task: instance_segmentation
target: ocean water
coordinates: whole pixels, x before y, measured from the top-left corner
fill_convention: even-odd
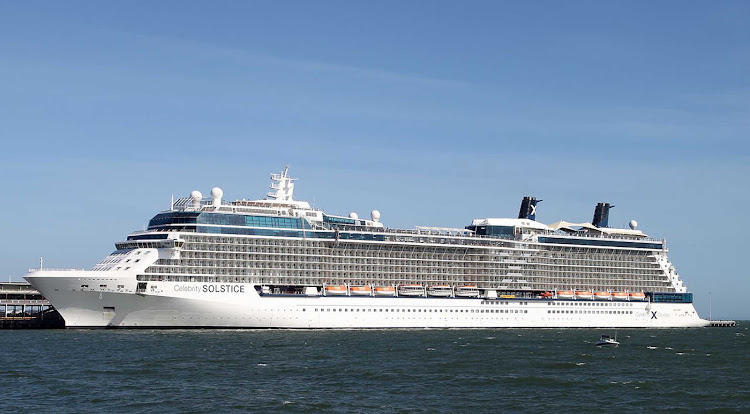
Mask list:
[[[192,413],[235,412],[489,412],[587,412],[606,411],[629,412],[750,412],[750,322],[731,328],[644,330],[617,330],[620,348],[598,348],[593,345],[601,333],[614,335],[615,331],[578,329],[395,330],[30,330],[0,331],[0,362],[3,412],[67,413],[94,412],[169,412]]]

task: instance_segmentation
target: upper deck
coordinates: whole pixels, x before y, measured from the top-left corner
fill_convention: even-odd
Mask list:
[[[380,213],[374,209],[369,220],[360,218],[353,212],[347,217],[328,214],[312,207],[306,202],[293,200],[294,178],[287,177],[288,167],[281,174],[272,174],[271,190],[263,200],[237,200],[230,202],[222,200],[223,191],[217,187],[211,190],[210,199],[203,199],[201,192],[193,191],[190,196],[173,201],[170,210],[162,211],[151,219],[146,232],[137,232],[128,237],[129,241],[164,238],[153,234],[174,231],[219,234],[309,238],[314,239],[355,240],[389,242],[474,245],[502,245],[507,242],[517,242],[609,248],[665,249],[665,241],[648,237],[632,224],[630,229],[614,229],[606,226],[610,205],[602,203],[598,206],[593,223],[573,223],[561,221],[548,225],[536,221],[536,203],[541,201],[531,197],[524,198],[518,218],[497,218],[475,219],[463,229],[430,227],[418,227],[412,230],[387,228],[380,221]],[[170,242],[163,247],[171,247]]]

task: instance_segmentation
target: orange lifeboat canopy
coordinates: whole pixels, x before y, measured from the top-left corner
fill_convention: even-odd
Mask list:
[[[374,288],[375,295],[380,296],[394,296],[395,294],[395,288],[392,286],[380,286]]]
[[[344,285],[336,285],[334,286],[326,286],[325,289],[326,294],[337,295],[346,295],[347,291],[347,287]]]
[[[369,286],[351,286],[350,289],[351,294],[356,295],[370,295],[373,289]]]
[[[612,292],[612,297],[618,299],[626,299],[628,296],[629,295],[625,292]]]
[[[344,285],[333,285],[331,286],[326,286],[325,289],[328,290],[346,290],[346,286]]]
[[[557,297],[561,299],[572,299],[574,296],[574,292],[569,290],[559,290],[555,293],[557,293]]]

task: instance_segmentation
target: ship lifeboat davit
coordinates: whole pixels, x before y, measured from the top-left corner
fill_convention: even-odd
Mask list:
[[[350,288],[350,293],[351,295],[362,296],[370,296],[372,292],[372,288],[369,286],[353,286],[351,287]]]
[[[615,300],[627,300],[628,298],[628,294],[625,292],[612,292],[612,299]]]
[[[428,287],[427,293],[429,296],[442,297],[448,297],[452,295],[452,287],[445,285],[434,285]]]
[[[457,286],[455,295],[458,297],[478,297],[480,293],[478,288],[474,285],[467,285],[463,286]]]
[[[632,292],[628,294],[630,299],[631,300],[643,301],[647,299],[646,298],[645,294],[642,292]]]
[[[579,299],[589,299],[589,300],[593,298],[593,294],[591,291],[585,290],[581,290],[583,291],[576,291],[575,294],[576,298]]]
[[[403,285],[399,286],[399,292],[398,290],[400,296],[422,296],[424,293],[424,289],[422,285],[414,284],[410,285]]]
[[[392,286],[384,286],[382,287],[376,287],[374,288],[374,292],[376,296],[394,296],[395,294],[395,288]]]
[[[574,297],[574,292],[569,290],[560,290],[556,292],[558,300],[559,299],[573,299]]]
[[[347,293],[347,289],[345,285],[337,285],[335,286],[327,286],[325,287],[325,291],[326,295],[334,295],[339,296],[346,295]]]
[[[603,291],[598,291],[600,292],[595,292],[594,295],[595,300],[609,300],[611,299],[611,295],[609,292]]]

